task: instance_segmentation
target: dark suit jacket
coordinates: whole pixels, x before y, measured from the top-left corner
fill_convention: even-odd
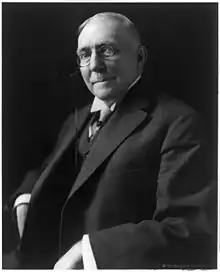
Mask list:
[[[54,150],[39,171],[30,173],[16,194],[31,192],[32,196],[23,237],[20,247],[20,257],[24,267],[37,267],[41,268],[52,267],[60,255],[64,254],[74,243],[81,239],[83,234],[88,233],[98,268],[108,269],[165,268],[197,268],[210,266],[210,255],[212,230],[207,212],[210,180],[207,173],[209,157],[205,151],[205,144],[198,115],[192,108],[177,100],[165,94],[153,94],[143,87],[143,83],[138,83],[129,93],[102,129],[81,168],[78,172],[75,166],[75,150],[79,141],[81,133],[85,127],[88,119],[90,106],[71,114],[62,129]]]

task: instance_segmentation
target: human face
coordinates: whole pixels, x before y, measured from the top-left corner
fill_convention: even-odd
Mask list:
[[[120,24],[117,20],[106,18],[97,18],[88,23],[84,28],[79,36],[77,53],[80,54],[83,52],[90,52],[90,63],[86,66],[80,67],[81,73],[85,83],[93,95],[104,101],[116,101],[122,97],[128,90],[129,85],[135,80],[138,75],[138,66],[137,55],[138,47],[128,29]],[[114,48],[115,54],[108,58],[104,58],[100,52],[99,48],[106,45],[110,45]]]

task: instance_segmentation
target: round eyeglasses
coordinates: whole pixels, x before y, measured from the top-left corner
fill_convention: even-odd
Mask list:
[[[117,53],[119,53],[119,50],[115,48],[111,45],[101,45],[95,49],[96,51],[96,53],[100,58],[105,59],[113,60]],[[91,48],[84,48],[77,53],[77,64],[82,67],[85,66],[89,65],[91,58],[92,52]]]

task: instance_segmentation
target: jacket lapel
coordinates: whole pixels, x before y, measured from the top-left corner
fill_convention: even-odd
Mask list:
[[[45,182],[47,178],[51,172],[60,160],[62,156],[67,149],[71,142],[73,142],[80,134],[89,115],[89,110],[90,106],[86,106],[81,112],[75,111],[75,114],[71,114],[70,116],[64,125],[63,131],[62,131],[57,143],[46,167],[43,171],[38,179],[34,188],[33,189],[32,194],[31,201],[32,203],[37,194],[39,190]]]
[[[142,121],[146,119],[147,115],[146,109],[148,105],[148,102],[140,97],[137,99],[131,96],[123,102],[110,118],[107,123],[102,129],[99,134],[92,148],[79,173],[72,189],[69,195],[68,199],[72,196],[75,191],[77,191],[94,172],[111,154],[115,150],[132,132]]]

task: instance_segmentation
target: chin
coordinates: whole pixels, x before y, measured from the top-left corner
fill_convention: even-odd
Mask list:
[[[97,97],[102,100],[107,100],[112,98],[112,93],[113,93],[111,88],[107,88],[109,89],[96,89],[92,91],[93,95]]]

